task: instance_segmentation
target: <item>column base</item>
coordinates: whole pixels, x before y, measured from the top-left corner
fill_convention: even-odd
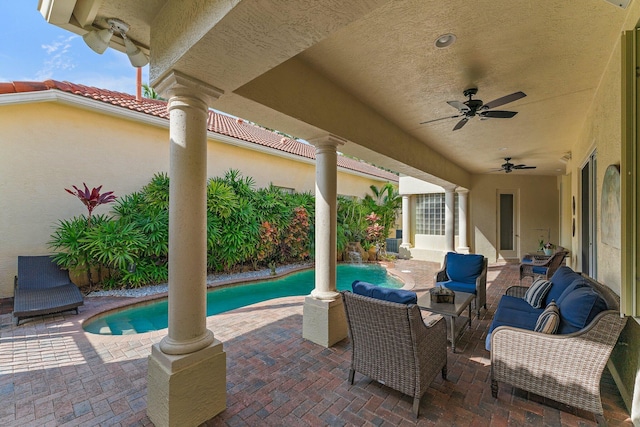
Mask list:
[[[148,359],[147,391],[147,415],[155,426],[197,426],[210,419],[226,409],[226,354],[223,350],[223,344],[215,339],[212,344],[201,350],[186,355],[169,355],[162,352],[158,343],[152,346],[152,352]]]
[[[341,296],[332,301],[319,300],[307,295],[304,302],[303,311],[303,338],[325,347],[330,347],[348,336],[346,316]]]
[[[463,254],[469,254],[470,252],[470,247],[458,247],[456,250],[456,252]]]

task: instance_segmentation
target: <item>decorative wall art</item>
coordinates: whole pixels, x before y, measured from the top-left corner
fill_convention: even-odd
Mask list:
[[[603,182],[601,204],[601,230],[602,242],[615,248],[621,249],[621,210],[620,173],[618,165],[609,165],[606,169]]]

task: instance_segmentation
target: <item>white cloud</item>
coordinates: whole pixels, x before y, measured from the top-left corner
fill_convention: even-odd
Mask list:
[[[43,67],[35,73],[36,80],[44,80],[52,78],[55,72],[60,71],[67,71],[72,70],[76,66],[70,51],[72,40],[78,37],[77,35],[70,35],[72,36],[64,37],[60,36],[50,44],[44,44],[40,46],[44,49],[46,54],[46,59],[44,60]]]

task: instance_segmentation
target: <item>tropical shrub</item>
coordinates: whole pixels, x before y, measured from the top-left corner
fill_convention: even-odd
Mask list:
[[[309,257],[308,244],[309,232],[308,234],[309,227],[308,214],[305,208],[301,206],[294,208],[293,217],[285,231],[280,246],[280,250],[281,260],[286,262],[288,261],[292,262],[301,261]]]
[[[101,187],[80,189],[74,186],[75,192],[68,190],[85,204],[89,215],[58,221],[49,243],[56,252],[55,259],[63,268],[97,268],[109,272],[108,277],[97,273],[91,282],[95,284],[102,277],[104,287],[136,287],[166,281],[168,276],[169,200],[170,179],[166,173],[157,173],[140,191],[131,193],[116,199],[111,192],[100,194]],[[278,263],[298,262],[312,257],[314,240],[314,196],[309,193],[290,194],[274,186],[256,190],[253,178],[242,176],[238,170],[230,170],[222,176],[208,179],[207,186],[207,264],[209,271],[216,272],[250,268],[268,267],[274,272]],[[114,202],[113,216],[91,215],[98,205]]]

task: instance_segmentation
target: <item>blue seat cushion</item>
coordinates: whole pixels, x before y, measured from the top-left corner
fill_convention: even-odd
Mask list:
[[[546,275],[547,271],[547,267],[532,267],[532,272],[535,274]]]
[[[353,293],[365,296],[371,297],[372,292],[375,285],[362,281],[356,280],[352,283],[352,289]]]
[[[488,332],[485,344],[486,349],[490,350],[491,335],[494,329],[500,326],[510,326],[534,331],[539,315],[545,310],[541,308],[539,309],[534,308],[525,300],[519,297],[515,297],[507,295],[503,295],[500,300]]]
[[[586,326],[601,312],[607,309],[607,305],[605,301],[596,290],[588,286],[582,286],[574,289],[562,298],[558,305],[561,317],[559,331],[560,334],[566,334],[578,331]]]
[[[399,289],[388,288],[374,285],[366,282],[358,281],[354,281],[352,284],[352,289],[354,293],[372,298],[403,304],[417,304],[417,296],[416,292]]]
[[[437,282],[436,285],[439,286],[443,286],[455,292],[464,292],[474,294],[476,294],[476,286],[475,281],[471,284],[451,280],[444,282]]]
[[[575,279],[572,283],[568,285],[556,301],[559,306],[563,300],[573,291],[578,288],[585,287],[589,287],[588,283],[584,278],[580,277],[580,278]]]
[[[553,275],[551,279],[554,283],[563,286],[567,286],[577,278],[582,276],[580,274],[574,271],[569,267],[564,265],[559,267]]]
[[[484,264],[484,259],[483,255],[473,254],[461,254],[450,252],[446,256],[446,271],[447,275],[452,281],[464,283],[475,284],[477,278],[482,272]]]
[[[553,285],[547,294],[545,304],[547,304],[554,299],[559,304],[560,297],[569,286],[578,279],[584,280],[581,275],[575,272],[570,268],[566,266],[561,266],[553,275],[550,279]]]

